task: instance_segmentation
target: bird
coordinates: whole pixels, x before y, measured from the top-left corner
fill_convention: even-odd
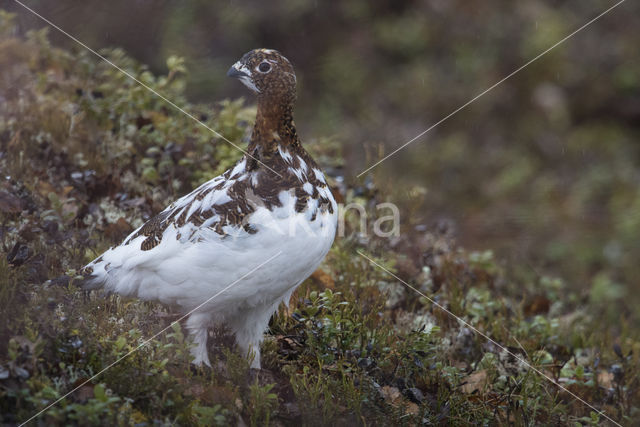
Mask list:
[[[227,76],[239,79],[256,97],[257,109],[255,121],[245,154],[234,166],[175,201],[130,234],[118,245],[108,249],[82,269],[85,290],[101,289],[105,292],[161,303],[177,309],[186,319],[185,325],[193,342],[191,349],[193,365],[211,367],[207,346],[209,327],[224,325],[234,335],[238,348],[251,361],[250,368],[260,369],[260,347],[270,319],[281,303],[288,304],[294,290],[317,269],[333,244],[337,226],[338,206],[323,172],[302,145],[293,118],[297,80],[292,64],[276,49],[254,49],[243,55],[227,72]]]

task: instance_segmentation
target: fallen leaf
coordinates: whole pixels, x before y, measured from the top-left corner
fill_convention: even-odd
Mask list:
[[[81,402],[85,402],[94,397],[94,389],[93,385],[89,384],[84,384],[86,385],[83,385],[78,389],[74,392],[74,398]]]
[[[396,267],[398,276],[406,280],[410,280],[416,277],[421,272],[421,268],[418,267],[411,259],[407,258],[398,258],[396,261]]]
[[[72,186],[64,186],[62,190],[62,194],[64,197],[68,196],[68,194],[72,191],[74,187]]]
[[[455,360],[450,362],[452,366],[456,368],[461,371],[464,371],[468,369],[469,367],[468,363],[464,362],[466,361]]]
[[[395,387],[387,386],[383,386],[380,390],[381,395],[387,403],[394,404],[403,398],[399,390]]]
[[[115,223],[108,224],[105,228],[104,234],[110,239],[114,240],[119,240],[128,234],[133,231],[133,227],[121,216]]]
[[[203,386],[200,384],[195,383],[191,385],[184,390],[184,394],[188,396],[194,396],[198,398],[203,395],[205,390]]]
[[[167,115],[161,112],[153,111],[148,111],[147,113],[153,124],[160,124],[166,122],[168,119]]]
[[[324,287],[330,289],[335,289],[335,282],[332,277],[321,269],[317,269],[311,276],[312,279]]]
[[[597,376],[598,382],[599,385],[606,388],[613,388],[614,374],[610,372],[604,371],[600,371]]]
[[[335,199],[338,204],[345,204],[345,199],[341,192],[339,187],[337,186],[331,185],[331,191],[334,196]]]
[[[409,402],[406,407],[406,413],[408,414],[417,415],[420,411],[419,407],[416,403],[410,402]]]
[[[548,298],[544,296],[539,295],[526,302],[524,306],[524,313],[526,316],[530,316],[538,314],[543,314],[548,312],[550,307],[551,302]]]
[[[463,379],[463,384],[461,388],[463,392],[469,394],[478,391],[483,391],[488,382],[486,370],[480,370],[469,375]]]
[[[12,338],[19,347],[24,350],[27,350],[29,354],[34,355],[35,353],[35,349],[37,344],[37,340],[33,341],[24,336],[20,335],[19,336],[15,336]]]
[[[46,197],[51,193],[55,193],[55,188],[47,181],[42,180],[38,182],[37,188],[38,192],[43,196]]]

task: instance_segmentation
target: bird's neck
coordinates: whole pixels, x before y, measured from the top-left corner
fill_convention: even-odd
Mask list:
[[[261,155],[267,156],[274,153],[278,150],[278,146],[289,149],[296,149],[300,147],[300,142],[298,137],[293,119],[293,102],[270,102],[259,98],[255,124],[248,149],[249,153],[256,151]]]

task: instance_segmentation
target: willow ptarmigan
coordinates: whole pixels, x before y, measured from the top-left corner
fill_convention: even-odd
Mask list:
[[[332,245],[337,225],[337,205],[321,170],[301,145],[292,117],[296,93],[296,78],[291,63],[276,50],[258,49],[249,52],[231,67],[226,75],[237,78],[257,95],[257,116],[246,155],[232,168],[176,201],[132,233],[118,246],[111,248],[85,267],[86,287],[160,302],[177,308],[183,313],[189,313],[214,295],[220,294],[189,315],[186,324],[195,344],[192,350],[195,365],[210,365],[207,350],[208,327],[223,323],[234,333],[239,348],[246,354],[254,354],[252,368],[260,368],[260,344],[271,316],[282,302],[288,303],[293,290],[316,269]]]

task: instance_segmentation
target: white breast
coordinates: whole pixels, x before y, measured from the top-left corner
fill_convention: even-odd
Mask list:
[[[105,290],[179,306],[183,312],[189,311],[236,281],[234,285],[207,305],[205,310],[211,312],[213,317],[223,320],[231,316],[241,307],[253,307],[276,301],[289,293],[318,267],[333,243],[337,225],[337,206],[332,194],[327,192],[334,211],[319,210],[314,220],[310,221],[309,212],[295,212],[295,199],[288,190],[280,193],[281,206],[271,211],[262,206],[246,218],[256,232],[248,233],[241,227],[227,227],[225,237],[204,226],[194,230],[193,238],[188,241],[177,239],[178,231],[173,224],[166,229],[160,243],[149,251],[140,251],[140,244],[146,237],[140,236],[130,241],[128,245],[120,245],[104,253],[101,261],[92,265],[97,280],[104,282]],[[250,275],[243,276],[277,254],[275,258]]]

